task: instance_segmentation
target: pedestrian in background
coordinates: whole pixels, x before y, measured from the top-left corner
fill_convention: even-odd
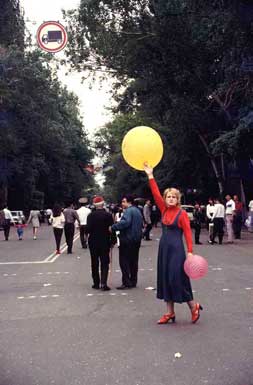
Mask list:
[[[219,245],[220,244],[222,244],[224,233],[224,224],[225,212],[225,208],[223,204],[221,203],[219,198],[216,198],[214,201],[214,207],[215,209],[213,215],[213,222],[214,226],[213,235],[209,243],[213,244],[216,243],[215,239],[218,234]]]
[[[40,211],[37,209],[33,210],[31,210],[29,216],[27,223],[28,225],[31,221],[32,224],[33,230],[33,239],[36,240],[37,238],[38,229],[40,226]]]
[[[249,210],[248,217],[249,223],[248,230],[249,232],[253,232],[253,201],[252,199],[249,203],[249,207],[248,205]]]
[[[226,218],[226,227],[227,229],[228,239],[227,243],[233,243],[233,220],[235,213],[235,202],[234,202],[229,194],[227,194],[225,198],[226,200],[226,208],[225,212]]]
[[[151,240],[150,236],[150,232],[152,228],[151,215],[151,202],[149,198],[148,200],[146,200],[143,210],[143,214],[145,227],[143,234],[143,239],[147,240],[147,241]]]
[[[200,241],[201,226],[203,217],[202,211],[200,206],[199,203],[196,203],[194,207],[193,215],[194,219],[195,240],[195,244],[201,245],[202,244]]]
[[[11,223],[15,224],[15,223],[12,216],[11,212],[5,204],[5,206],[3,210],[5,218],[5,221],[3,227],[5,239],[7,242],[9,238],[10,229],[11,225]]]
[[[79,217],[76,211],[74,210],[72,201],[68,201],[66,207],[63,212],[65,218],[65,222],[64,229],[67,246],[67,253],[72,255],[73,241],[75,229],[75,221],[77,221],[80,227],[80,222]]]
[[[79,229],[80,233],[80,239],[82,248],[85,249],[87,248],[87,239],[86,234],[87,222],[87,218],[91,211],[90,209],[86,207],[87,201],[87,199],[83,198],[82,197],[79,201],[81,205],[81,206],[77,211],[80,221],[80,225]]]
[[[22,217],[19,214],[17,222],[15,225],[16,231],[17,231],[18,239],[21,240],[23,239],[24,229],[27,225],[23,223]]]
[[[159,218],[159,211],[156,205],[154,204],[153,203],[151,210],[151,217],[152,227],[153,225],[156,229],[158,224]]]
[[[187,257],[192,256],[192,236],[189,218],[186,212],[180,208],[180,200],[181,196],[179,191],[174,188],[169,188],[165,190],[162,197],[153,175],[153,169],[145,163],[144,169],[149,179],[149,185],[156,203],[160,210],[162,215],[162,234],[159,245],[158,260],[157,297],[164,300],[167,305],[167,312],[159,319],[158,324],[166,324],[171,320],[175,323],[175,317],[174,304],[186,302],[191,310],[192,319],[192,323],[196,323],[199,318],[202,308],[200,304],[194,302],[191,285],[189,278],[184,271],[184,263],[186,259],[185,251],[182,236],[183,233],[186,240],[188,252]]]
[[[50,218],[51,218],[53,213],[52,209],[48,208],[47,210],[46,208],[46,216],[48,225],[50,226],[51,224]]]
[[[124,211],[120,221],[112,226],[112,231],[120,231],[119,237],[120,241],[119,252],[119,260],[122,276],[122,284],[116,288],[122,290],[128,289],[136,287],[138,279],[138,271],[139,251],[142,237],[143,219],[142,215],[140,211],[134,204],[134,200],[133,196],[129,195],[125,195],[122,199],[121,205]]]
[[[116,243],[116,237],[114,242],[112,236],[110,229],[113,224],[113,218],[111,214],[105,210],[104,205],[104,199],[100,196],[96,196],[93,200],[93,204],[96,209],[88,215],[87,220],[87,225],[86,232],[88,236],[88,241],[91,259],[91,266],[93,283],[92,288],[95,289],[100,289],[103,291],[108,291],[111,289],[107,284],[110,260],[110,250],[114,243]],[[101,276],[99,273],[99,266],[100,264]]]
[[[233,219],[233,230],[235,239],[241,239],[241,232],[243,217],[243,205],[241,201],[239,199],[237,195],[235,195],[234,194],[233,199],[235,203],[235,211]]]
[[[206,207],[207,226],[207,229],[209,233],[209,241],[213,240],[212,239],[213,233],[213,221],[212,221],[214,210],[214,202],[212,198],[209,198],[208,203]]]
[[[62,211],[61,205],[55,204],[54,208],[53,206],[52,214],[49,220],[51,225],[52,225],[55,239],[56,245],[56,254],[60,254],[60,246],[63,232],[65,221],[65,217]]]
[[[118,210],[115,215],[114,219],[114,223],[118,223],[120,221],[123,214],[123,211],[122,207],[119,207]],[[119,234],[121,233],[118,231],[116,231],[117,243],[118,248],[120,245]]]

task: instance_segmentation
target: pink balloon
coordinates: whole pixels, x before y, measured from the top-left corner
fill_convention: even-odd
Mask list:
[[[184,263],[184,270],[188,277],[194,280],[200,279],[206,275],[208,271],[208,263],[206,259],[201,256],[197,255],[193,255],[190,257],[186,258],[185,262]]]

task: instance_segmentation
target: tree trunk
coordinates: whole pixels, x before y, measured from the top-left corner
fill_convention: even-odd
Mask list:
[[[219,189],[220,196],[223,197],[224,193],[224,181],[220,173],[214,157],[210,151],[207,143],[204,137],[199,133],[198,133],[200,140],[204,147],[207,153],[211,163],[215,175],[217,180],[217,182]]]

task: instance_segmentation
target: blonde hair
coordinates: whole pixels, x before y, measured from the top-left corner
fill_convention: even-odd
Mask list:
[[[164,201],[166,201],[166,197],[169,192],[170,194],[170,192],[175,194],[177,198],[177,202],[176,206],[180,207],[181,205],[181,194],[179,190],[175,188],[168,188],[164,191],[163,196]]]

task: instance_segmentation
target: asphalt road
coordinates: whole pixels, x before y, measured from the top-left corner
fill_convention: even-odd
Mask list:
[[[118,264],[118,250],[114,248],[111,280],[110,284],[113,290],[105,293],[91,290],[89,251],[81,249],[79,238],[74,245],[74,254],[68,255],[64,252],[56,259],[53,253],[55,246],[51,227],[44,225],[40,230],[37,241],[32,240],[31,228],[25,229],[24,241],[18,241],[13,228],[9,242],[2,241],[4,233],[0,232],[0,318],[1,322],[0,377],[0,385],[117,385],[253,385],[253,281],[252,277],[253,251],[253,234],[244,233],[242,240],[233,245],[208,245],[206,233],[200,237],[204,244],[195,248],[195,252],[206,257],[209,263],[209,275],[200,281],[192,282],[195,297],[204,307],[200,320],[195,326],[191,324],[187,305],[176,305],[177,323],[167,325],[157,325],[156,320],[164,313],[165,307],[163,302],[156,299],[154,290],[146,290],[156,285],[156,259],[160,229],[154,229],[152,242],[143,241],[140,256],[138,288],[122,292],[114,288],[122,282]],[[180,359],[174,356],[180,352]]]

